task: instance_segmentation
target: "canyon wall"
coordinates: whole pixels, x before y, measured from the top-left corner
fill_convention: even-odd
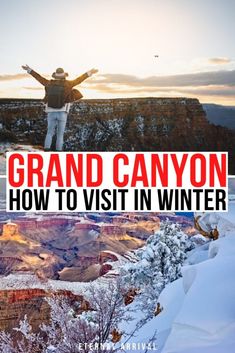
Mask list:
[[[50,297],[53,293],[46,291],[42,289],[34,288],[29,289],[11,290],[0,290],[0,331],[11,331],[15,327],[17,327],[20,320],[23,320],[25,315],[26,315],[33,329],[33,331],[37,331],[39,327],[42,323],[49,323],[50,317],[50,307],[45,298]],[[76,295],[69,291],[61,290],[54,293],[57,297],[61,296],[61,297],[66,299],[72,307],[72,305],[77,302],[81,302],[81,308],[84,303],[87,303],[81,295]]]
[[[210,124],[208,120],[202,106],[197,99],[175,98],[133,98],[129,99],[114,99],[82,100],[74,104],[71,110],[67,126],[65,138],[65,150],[76,151],[182,151],[229,151],[229,174],[235,174],[235,165],[234,161],[235,149],[235,133],[231,130]],[[10,137],[19,143],[43,144],[46,131],[46,116],[43,110],[43,104],[38,100],[7,100],[1,99],[0,104],[0,138],[4,138],[3,130],[8,133]]]
[[[43,322],[48,322],[50,317],[50,309],[47,303],[44,299],[46,294],[44,290],[38,289],[27,289],[23,290],[0,290],[0,330],[10,330],[18,325],[19,321],[23,319],[25,314],[27,315],[34,329],[39,326]]]

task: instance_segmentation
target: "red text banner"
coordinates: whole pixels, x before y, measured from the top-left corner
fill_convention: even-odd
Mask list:
[[[131,212],[142,212],[151,211],[155,212],[196,211],[227,211],[227,153],[223,152],[75,152],[46,153],[11,152],[7,154],[7,211],[20,212],[100,212],[104,211]]]

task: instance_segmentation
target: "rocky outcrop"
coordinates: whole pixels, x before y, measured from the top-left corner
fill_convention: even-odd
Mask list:
[[[79,222],[75,224],[75,230],[85,230],[90,231],[94,230],[98,232],[99,232],[100,228],[100,226],[94,223],[84,222],[85,223]]]
[[[112,336],[111,341],[114,343],[116,343],[120,341],[122,337],[122,333],[117,330],[118,329],[113,329],[111,333],[111,338]]]
[[[18,224],[12,223],[8,223],[3,225],[2,237],[7,237],[5,238],[9,237],[10,238],[18,235],[19,233],[19,229],[17,225]]]
[[[99,263],[102,264],[108,261],[112,261],[113,262],[118,261],[118,257],[117,254],[114,253],[109,251],[101,251],[99,255]]]
[[[133,218],[129,218],[131,217],[116,215],[118,216],[113,216],[112,220],[113,222],[114,223],[121,224],[125,223],[123,224],[128,223],[135,222],[137,221]]]
[[[193,151],[228,151],[230,160],[229,173],[235,174],[234,152],[235,148],[235,133],[231,130],[210,124],[208,120],[202,106],[197,99],[175,98],[133,98],[131,99],[115,99],[83,100],[73,105],[69,119],[65,139],[65,146],[66,150],[87,151]],[[37,144],[42,144],[45,136],[46,128],[46,122],[42,102],[35,100],[0,100],[0,126],[14,134],[18,142]]]
[[[62,227],[73,226],[77,221],[78,220],[67,217],[59,216],[53,217],[53,215],[50,216],[52,217],[18,217],[16,221],[15,222],[19,227],[23,233],[24,232],[30,231],[32,230],[45,228],[46,229],[50,227]]]
[[[204,237],[209,238],[215,240],[217,240],[219,237],[219,232],[217,228],[217,226],[212,227],[212,225],[208,224],[206,224],[206,228],[204,225],[204,228],[200,222],[200,221],[202,217],[201,215],[196,215],[194,219],[194,224],[195,228],[199,231],[200,235],[201,233]]]
[[[20,258],[15,256],[16,257],[4,256],[0,256],[0,275],[7,275],[13,271],[17,270],[17,268],[24,262]]]
[[[88,304],[81,295],[76,295],[69,291],[57,291],[56,293],[48,292],[42,289],[33,289],[9,290],[0,290],[0,331],[2,330],[9,331],[18,326],[19,321],[23,319],[26,314],[32,327],[34,331],[37,331],[40,325],[40,324],[48,322],[50,318],[50,307],[45,298],[55,294],[58,296],[64,297],[72,304],[79,301],[81,305],[80,308],[82,311],[87,310]]]
[[[75,265],[79,264],[80,265],[82,269],[85,269],[90,266],[98,263],[98,253],[97,256],[77,256],[77,258],[74,262],[77,264]]]
[[[126,294],[124,296],[124,302],[126,306],[130,304],[134,301],[135,298],[138,293],[138,290],[134,288],[130,288]]]
[[[19,244],[28,244],[31,242],[26,238],[19,232],[19,228],[17,224],[15,223],[11,223],[7,222],[9,223],[3,224],[2,234],[0,234],[0,243],[2,242],[6,243],[10,241],[15,242]]]
[[[107,236],[118,237],[122,236],[126,234],[125,228],[124,228],[117,224],[102,224],[100,228],[100,232],[102,236]]]
[[[112,271],[112,265],[108,264],[103,264],[100,269],[99,276],[103,276],[109,272],[111,269]]]
[[[40,289],[26,289],[24,290],[8,290],[0,291],[0,330],[4,330],[8,331],[17,326],[18,322],[22,319],[27,315],[33,328],[37,329],[42,322],[48,322],[50,315],[50,311],[49,307],[47,303],[44,299],[45,295],[45,291]]]

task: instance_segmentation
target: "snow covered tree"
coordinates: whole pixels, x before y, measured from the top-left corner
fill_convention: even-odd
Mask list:
[[[188,238],[180,229],[178,225],[167,221],[161,224],[160,230],[153,235],[147,240],[146,245],[135,253],[137,260],[135,263],[125,265],[122,272],[124,281],[124,284],[130,287],[139,289],[141,300],[143,303],[143,308],[150,316],[153,315],[158,296],[165,286],[166,284],[175,280],[181,276],[181,267],[186,257],[186,251],[190,246]]]
[[[47,300],[51,308],[51,319],[49,324],[42,324],[39,333],[33,333],[30,325],[26,317],[20,323],[19,328],[15,329],[18,335],[16,341],[14,333],[10,334],[4,332],[0,333],[0,351],[6,353],[88,353],[94,351],[98,353],[104,353],[109,352],[111,346],[114,353],[113,346],[113,337],[112,332],[119,336],[118,325],[124,320],[128,322],[131,319],[127,313],[121,289],[118,282],[114,281],[101,284],[91,285],[87,288],[86,297],[89,301],[91,308],[86,311],[82,311],[78,302],[73,307],[68,302],[65,297],[54,295]]]
[[[121,321],[130,319],[126,313],[122,293],[118,283],[114,282],[109,282],[103,285],[90,285],[87,291],[86,295],[91,305],[91,310],[89,310],[77,315],[75,311],[64,302],[56,298],[48,299],[51,307],[51,321],[50,325],[43,325],[42,329],[46,334],[49,339],[50,346],[56,348],[55,352],[63,353],[78,352],[87,353],[93,350],[89,347],[93,346],[97,353],[101,352],[105,353],[111,350],[104,347],[105,344],[112,344],[112,332],[118,329],[118,326]]]
[[[46,345],[45,344],[42,336],[33,332],[30,324],[28,323],[27,316],[25,316],[24,319],[20,322],[19,327],[14,329],[17,333],[11,335],[5,332],[0,332],[0,351],[6,353],[38,353],[45,352]],[[17,334],[17,338],[13,339]]]

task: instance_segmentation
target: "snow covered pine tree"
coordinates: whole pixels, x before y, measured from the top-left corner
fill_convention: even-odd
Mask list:
[[[167,283],[174,281],[181,276],[181,267],[186,257],[186,251],[190,249],[191,243],[188,239],[187,235],[180,229],[178,225],[167,221],[162,223],[159,231],[158,231],[147,240],[146,246],[136,251],[135,253],[137,261],[135,263],[127,264],[123,267],[123,280],[125,285],[139,290],[139,294],[138,301],[141,309],[146,312],[148,317],[152,317],[157,304],[157,298]]]

